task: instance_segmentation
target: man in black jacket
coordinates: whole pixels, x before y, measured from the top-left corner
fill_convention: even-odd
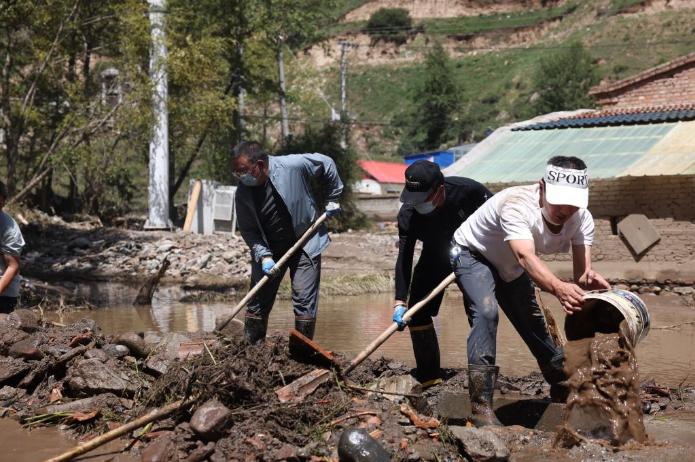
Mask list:
[[[444,177],[438,165],[422,159],[410,165],[405,172],[406,184],[401,196],[402,206],[398,215],[399,239],[399,251],[395,271],[395,297],[393,321],[398,323],[401,330],[406,326],[402,317],[409,307],[420,301],[451,273],[449,254],[451,240],[455,230],[493,194],[486,187],[471,179],[459,177]],[[443,291],[414,315],[408,323],[417,369],[416,378],[427,387],[441,381],[440,358],[438,342],[432,318],[437,315],[443,298]],[[411,271],[416,240],[422,241],[422,251],[411,278]]]

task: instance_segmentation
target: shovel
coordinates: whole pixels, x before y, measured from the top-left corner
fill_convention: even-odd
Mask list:
[[[323,383],[329,380],[331,376],[331,371],[324,369],[316,369],[275,391],[280,402],[284,403],[290,401],[300,401],[312,393]],[[354,369],[378,348],[394,333],[398,330],[398,324],[394,322],[378,337],[374,340],[361,352],[351,361],[347,368],[343,370],[341,375],[346,375]],[[403,316],[403,320],[407,322],[411,319],[414,314],[441,292],[452,282],[455,280],[455,275],[452,273],[435,288],[422,300],[411,307]]]
[[[319,227],[327,218],[327,214],[323,213],[309,228],[291,248],[277,261],[275,265],[271,270],[270,275],[266,274],[260,280],[248,293],[233,309],[232,313],[226,318],[219,323],[215,330],[222,331],[227,325],[251,299],[271,278],[273,274],[279,270],[292,256],[298,249],[302,248],[309,239]]]

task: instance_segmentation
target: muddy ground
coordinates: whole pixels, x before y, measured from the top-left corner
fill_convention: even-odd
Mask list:
[[[17,419],[29,428],[41,425],[58,425],[81,439],[91,438],[150,410],[184,398],[190,402],[171,416],[128,435],[122,446],[126,451],[145,460],[221,461],[226,460],[338,460],[339,439],[346,429],[363,428],[388,453],[391,460],[580,460],[656,460],[687,459],[687,447],[655,440],[616,448],[602,441],[583,442],[572,448],[554,448],[554,428],[561,416],[562,406],[549,403],[548,388],[538,373],[523,377],[501,377],[498,382],[497,413],[508,427],[477,431],[467,427],[467,382],[465,370],[448,370],[446,382],[422,392],[404,365],[384,358],[367,361],[343,380],[336,375],[301,402],[280,403],[274,391],[315,368],[289,358],[287,338],[275,334],[262,346],[249,346],[241,340],[240,323],[235,323],[223,338],[205,334],[169,334],[163,338],[127,333],[115,337],[103,336],[94,321],[84,320],[65,326],[43,323],[28,309],[0,317],[0,408],[3,416]],[[692,415],[695,410],[695,389],[685,386],[675,390],[644,382],[641,387],[643,410],[652,416]]]

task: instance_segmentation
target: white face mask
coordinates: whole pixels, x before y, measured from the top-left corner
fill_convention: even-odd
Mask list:
[[[421,203],[414,206],[415,211],[420,214],[423,215],[427,215],[433,212],[436,208],[432,201],[428,201],[428,202]]]
[[[561,226],[561,224],[560,223],[556,223],[551,219],[550,215],[547,211],[545,207],[542,207],[541,209],[542,215],[547,222],[553,225],[557,226]]]

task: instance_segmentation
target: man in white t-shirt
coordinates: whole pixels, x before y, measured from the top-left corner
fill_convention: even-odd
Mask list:
[[[569,315],[581,309],[585,290],[611,288],[604,278],[592,270],[590,252],[594,231],[593,219],[588,209],[588,179],[585,162],[575,157],[555,156],[548,161],[544,178],[534,185],[511,187],[496,194],[465,221],[454,234],[452,253],[452,266],[465,299],[471,331],[467,341],[469,380],[473,423],[477,426],[500,424],[492,410],[492,397],[499,369],[496,365],[496,337],[499,306],[503,310],[536,359],[546,380],[551,384],[551,398],[562,401],[566,396],[565,375],[562,369],[564,358],[562,351],[551,339],[535,296],[534,284],[556,296]],[[536,254],[566,252],[572,248],[574,283],[563,282],[553,274]]]

